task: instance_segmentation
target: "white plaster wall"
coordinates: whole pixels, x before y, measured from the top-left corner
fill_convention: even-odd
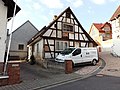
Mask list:
[[[3,2],[1,1],[3,0],[0,0],[0,62],[4,62],[4,58],[6,43],[5,43],[7,32],[6,28],[7,22],[7,7],[5,7]]]
[[[37,61],[40,62],[38,61],[44,59],[42,58],[43,54],[43,39],[40,40],[40,41],[35,44],[34,49],[34,53],[33,53]],[[37,54],[37,44],[39,44],[39,52]]]
[[[114,55],[119,56],[120,56],[120,40],[118,39],[117,39],[113,41],[112,51],[111,51]]]
[[[28,59],[30,59],[30,57],[32,54],[32,46],[28,46]]]
[[[120,24],[119,20],[120,16],[119,18],[114,20],[111,22],[112,26],[112,37],[113,39],[117,39],[117,36],[120,35],[120,29],[119,22]]]
[[[116,56],[120,56],[120,39],[116,37],[119,35],[120,35],[120,28],[119,23],[117,18],[116,20],[114,20],[111,22],[110,22],[112,25],[112,32],[113,44],[111,52],[112,53]]]
[[[75,47],[79,47],[79,42],[75,42]]]

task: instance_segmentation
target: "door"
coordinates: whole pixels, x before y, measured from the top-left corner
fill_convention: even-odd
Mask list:
[[[81,53],[81,49],[76,49],[72,54],[72,59],[74,63],[74,64],[79,63],[81,63],[83,58],[82,57]]]

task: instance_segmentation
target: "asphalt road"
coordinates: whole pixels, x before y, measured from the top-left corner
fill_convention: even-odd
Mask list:
[[[120,90],[120,77],[116,77],[106,76],[94,76],[84,79],[74,82],[66,84],[61,85],[47,89],[48,90]]]

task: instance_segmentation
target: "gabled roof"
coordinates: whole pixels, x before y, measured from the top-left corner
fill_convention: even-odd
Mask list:
[[[111,21],[120,16],[120,4],[119,6],[115,12],[110,19],[110,21]]]
[[[7,18],[13,17],[14,10],[15,4],[16,3],[12,0],[2,0],[5,4],[4,5],[8,7]],[[16,14],[21,10],[19,6],[17,4],[16,9],[15,15]]]
[[[54,20],[46,27],[45,25],[32,39],[27,43],[29,44],[35,40],[36,38],[41,37],[42,37],[43,34],[56,22],[65,12],[69,11],[72,15],[82,30],[88,37],[90,41],[94,41],[93,42],[96,46],[97,44],[89,35],[84,29],[74,14],[70,8],[70,7],[67,8]]]
[[[37,32],[39,30],[28,20],[20,26],[15,30],[11,33],[17,32],[16,31],[27,23],[29,23],[34,27]]]
[[[107,22],[105,23],[101,26],[101,29],[104,28],[104,27],[106,24],[110,26],[110,28],[112,28],[110,23]]]
[[[111,29],[111,24],[107,22],[105,23],[93,23],[93,24],[99,31],[100,32],[104,32],[106,31],[102,30],[102,27],[103,29],[106,24],[110,26]]]
[[[93,23],[93,25],[100,31],[98,32],[103,32],[103,29],[102,31],[101,26],[103,26],[103,24],[101,23]]]

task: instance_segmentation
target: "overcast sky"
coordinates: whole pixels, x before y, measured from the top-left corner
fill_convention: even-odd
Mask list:
[[[110,18],[120,4],[120,0],[17,0],[17,4],[20,6],[21,10],[16,16],[14,22],[14,26],[13,31],[21,25],[28,20],[30,20],[33,24],[39,31],[43,26],[47,25],[46,26],[53,20],[54,15],[58,15],[68,7],[70,6],[70,7],[75,15],[78,19],[79,21],[86,31],[89,31],[90,27],[92,24],[93,23],[103,23],[107,21],[109,21]],[[11,19],[8,23],[8,29],[10,29],[12,20]]]

